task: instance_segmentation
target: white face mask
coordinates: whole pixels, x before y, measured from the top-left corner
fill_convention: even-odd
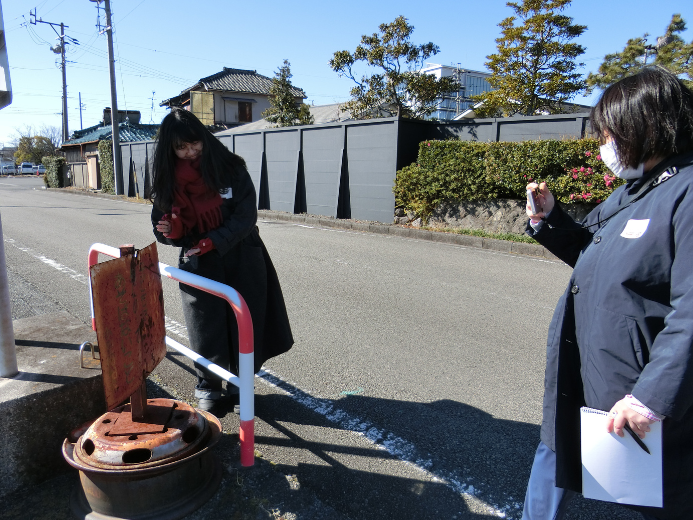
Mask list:
[[[617,177],[628,180],[638,178],[642,176],[644,171],[644,163],[639,164],[637,168],[624,167],[618,159],[614,142],[610,141],[600,147],[600,151],[601,159],[605,164]]]

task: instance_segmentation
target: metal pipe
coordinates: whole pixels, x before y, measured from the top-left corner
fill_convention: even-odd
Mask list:
[[[2,230],[1,213],[0,216],[0,377],[13,377],[18,373],[18,369],[16,355],[15,340],[11,315],[11,306],[5,256],[3,235]]]
[[[216,375],[239,388],[240,414],[240,428],[239,435],[241,446],[241,466],[252,466],[254,462],[254,339],[251,315],[244,299],[237,291],[229,286],[183,270],[159,262],[159,269],[161,274],[173,280],[199,289],[224,299],[231,305],[237,320],[239,339],[239,376],[235,375],[210,361],[172,339],[166,336],[166,344],[204,367]],[[97,264],[99,253],[116,258],[121,256],[120,249],[95,242],[90,248],[88,253],[89,277],[91,266]],[[92,320],[92,328],[96,330],[90,279],[89,285]]]

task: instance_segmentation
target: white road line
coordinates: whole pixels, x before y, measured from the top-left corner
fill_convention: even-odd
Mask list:
[[[88,281],[88,277],[66,266],[62,265],[55,261],[36,252],[30,248],[24,247],[20,245],[10,238],[4,238],[4,242],[14,247],[19,250],[28,254],[34,258],[67,275],[77,281],[86,285]]]
[[[483,506],[489,514],[502,518],[519,518],[522,510],[522,502],[516,501],[506,505],[490,504],[474,484],[474,479],[446,471],[429,471],[434,462],[421,455],[415,445],[385,430],[379,428],[371,422],[355,417],[335,406],[333,399],[317,397],[284,380],[278,375],[263,367],[258,376],[264,383],[279,389],[299,403],[324,417],[342,429],[364,437],[377,448],[386,451],[398,459],[415,467],[433,481],[442,483],[459,494],[466,500],[471,500]],[[6,243],[27,254],[86,286],[89,278],[31,249],[20,245],[10,238],[3,238]],[[167,331],[183,339],[188,339],[186,326],[165,316],[165,327]]]

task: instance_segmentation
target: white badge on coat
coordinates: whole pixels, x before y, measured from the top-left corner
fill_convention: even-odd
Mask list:
[[[233,188],[229,187],[220,190],[220,194],[221,198],[226,199],[231,199],[232,197],[232,189]]]
[[[624,229],[621,234],[622,237],[630,239],[638,238],[642,236],[645,232],[648,226],[650,219],[644,219],[640,220],[630,219],[627,223]]]

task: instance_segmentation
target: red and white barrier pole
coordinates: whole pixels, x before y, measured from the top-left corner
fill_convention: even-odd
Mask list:
[[[242,296],[234,289],[224,284],[170,266],[160,262],[159,269],[161,274],[171,279],[199,289],[224,299],[230,304],[236,317],[239,335],[239,373],[238,377],[170,338],[166,336],[166,344],[199,364],[211,372],[239,388],[241,461],[242,466],[252,466],[254,462],[254,341],[252,321],[248,307]],[[88,257],[89,268],[98,262],[98,254],[100,253],[116,258],[120,258],[120,249],[97,243],[91,246]],[[92,327],[96,331],[92,294],[90,281],[89,285],[92,322]]]

